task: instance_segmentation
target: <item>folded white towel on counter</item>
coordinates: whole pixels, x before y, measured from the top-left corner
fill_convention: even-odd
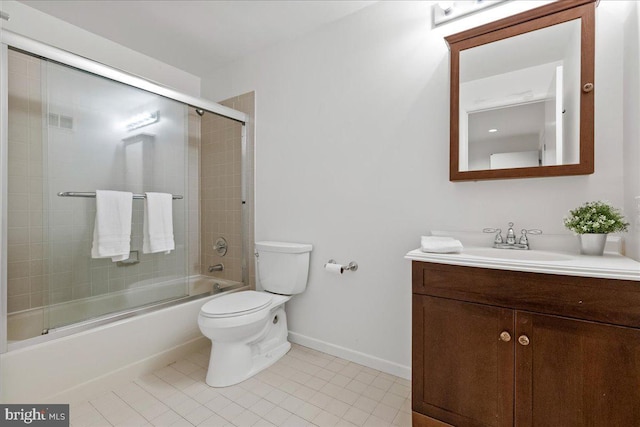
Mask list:
[[[462,243],[458,240],[451,237],[431,236],[421,236],[421,249],[423,252],[434,253],[459,253],[462,251],[463,247]]]
[[[93,243],[91,253],[92,258],[111,258],[113,262],[122,261],[128,259],[130,250],[132,215],[132,200],[133,194],[130,192],[126,192],[103,190],[96,190],[96,214],[93,237]]]
[[[172,209],[173,199],[172,194],[147,192],[144,205],[143,244],[143,253],[152,253],[163,252],[167,254],[175,248],[173,229]]]

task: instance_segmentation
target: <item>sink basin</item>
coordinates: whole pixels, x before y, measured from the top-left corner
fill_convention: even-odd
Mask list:
[[[532,250],[501,249],[481,247],[470,247],[463,249],[462,254],[472,256],[504,260],[537,261],[541,262],[566,261],[574,259],[574,257],[570,255],[558,253]]]

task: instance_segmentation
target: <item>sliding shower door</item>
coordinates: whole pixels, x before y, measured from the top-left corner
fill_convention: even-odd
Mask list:
[[[44,327],[50,329],[113,313],[184,296],[188,293],[186,244],[188,195],[187,146],[188,109],[182,103],[66,66],[11,51],[9,68],[16,58],[27,62],[35,70],[26,76],[28,80],[27,98],[40,97],[41,110],[28,111],[29,125],[35,129],[33,136],[25,139],[27,146],[25,162],[29,168],[26,178],[29,222],[27,231],[34,254],[30,259],[29,282],[37,284],[29,289],[30,308],[44,306]],[[142,248],[144,199],[133,199],[131,251],[129,260],[114,263],[110,258],[94,259],[91,254],[97,199],[89,197],[62,197],[58,193],[95,193],[96,190],[116,190],[136,193],[161,192],[183,196],[173,201],[173,220],[175,249],[169,253],[144,254]],[[9,108],[21,108],[19,100],[11,98]],[[10,141],[10,149],[21,149]]]

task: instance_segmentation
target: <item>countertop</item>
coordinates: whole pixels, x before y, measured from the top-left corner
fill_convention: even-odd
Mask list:
[[[520,251],[508,249],[495,249],[487,247],[465,247],[461,253],[451,254],[426,253],[417,248],[407,253],[405,258],[416,261],[506,270],[587,277],[640,281],[640,262],[631,259],[614,252],[607,252],[602,256],[587,256],[569,252],[541,251]],[[516,252],[525,252],[520,255]]]

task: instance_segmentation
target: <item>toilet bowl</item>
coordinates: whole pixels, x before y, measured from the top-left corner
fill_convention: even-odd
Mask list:
[[[214,299],[203,306],[198,319],[201,332],[212,341],[212,350],[206,383],[214,387],[223,387],[239,383],[272,364],[289,350],[290,344],[287,340],[287,333],[286,315],[284,311],[284,303],[289,300],[290,296],[273,295],[266,292],[242,291]]]
[[[291,299],[292,295],[303,292],[306,287],[311,245],[279,242],[256,242],[256,252],[258,261],[257,276],[265,291],[244,291],[228,294],[209,301],[201,308],[198,318],[198,324],[202,333],[213,342],[206,380],[207,384],[214,387],[225,387],[244,381],[274,363],[287,353],[291,346],[287,339],[288,334],[286,314],[284,309],[285,303]]]

